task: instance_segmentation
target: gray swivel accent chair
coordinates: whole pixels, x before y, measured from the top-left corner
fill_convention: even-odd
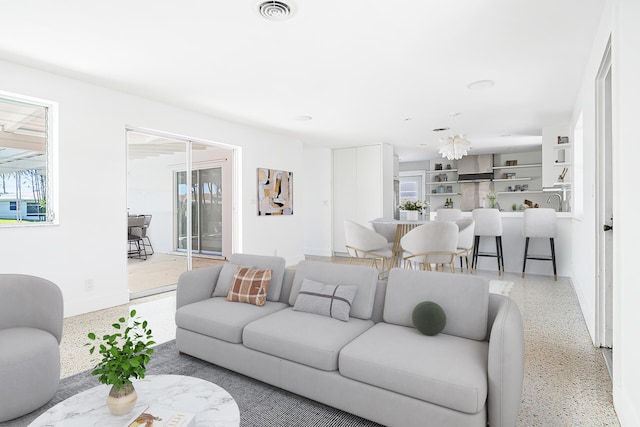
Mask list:
[[[54,395],[58,388],[60,373],[60,356],[59,345],[62,337],[63,317],[63,300],[61,291],[56,285],[45,279],[28,275],[12,274],[0,274],[0,422],[10,420],[31,412],[47,403]]]
[[[498,271],[500,275],[504,272],[504,263],[502,243],[502,236],[503,232],[502,221],[499,210],[491,208],[477,208],[472,211],[472,217],[475,222],[475,233],[472,266],[473,270],[477,269],[477,265],[478,257],[493,257],[497,258],[498,267]],[[481,237],[495,237],[496,252],[480,252],[479,250]]]
[[[522,272],[524,278],[526,265],[528,259],[535,260],[540,260],[551,261],[553,266],[554,280],[557,280],[557,275],[554,238],[557,236],[557,215],[555,210],[550,208],[531,208],[524,211],[523,228],[523,235],[526,239]],[[530,238],[548,238],[550,241],[551,256],[537,255],[529,255],[528,253]]]

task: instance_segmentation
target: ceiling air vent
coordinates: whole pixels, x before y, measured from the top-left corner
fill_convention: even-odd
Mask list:
[[[287,19],[291,16],[293,12],[291,6],[285,2],[279,1],[266,1],[259,4],[258,9],[260,15],[269,20],[276,21],[282,21]]]

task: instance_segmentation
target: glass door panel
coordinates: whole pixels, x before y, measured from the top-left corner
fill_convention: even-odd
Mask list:
[[[222,254],[222,168],[212,168],[192,171],[191,190],[192,207],[191,211],[192,219],[192,253]],[[177,251],[187,251],[187,188],[186,171],[176,172],[176,191]]]
[[[220,254],[222,253],[222,168],[218,167],[216,168],[204,169],[199,171],[199,202],[198,206],[200,231],[199,236],[199,247],[201,252]]]

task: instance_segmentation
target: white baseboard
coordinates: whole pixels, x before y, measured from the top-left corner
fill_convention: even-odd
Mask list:
[[[87,313],[113,307],[129,303],[129,293],[125,290],[124,292],[112,293],[107,295],[103,294],[92,296],[88,298],[71,298],[65,300],[64,315],[65,318]]]
[[[319,256],[331,257],[333,252],[329,249],[311,248],[306,248],[305,247],[304,252],[306,255]]]
[[[585,321],[589,334],[593,344],[596,345],[596,330],[595,307],[589,307],[586,301],[587,301],[580,285],[574,275],[574,276],[570,278],[572,286],[577,297],[580,306],[581,312]]]
[[[621,426],[640,426],[640,414],[637,408],[637,401],[634,405],[633,399],[631,399],[625,389],[614,386],[613,395],[614,408],[620,422]]]

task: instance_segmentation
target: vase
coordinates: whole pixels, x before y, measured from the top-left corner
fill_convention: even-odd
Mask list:
[[[118,388],[114,385],[111,389],[107,398],[107,406],[113,415],[123,415],[129,413],[135,405],[137,400],[137,394],[132,384],[125,384]]]
[[[417,221],[419,218],[419,211],[407,211],[406,214],[406,219],[409,221]]]

